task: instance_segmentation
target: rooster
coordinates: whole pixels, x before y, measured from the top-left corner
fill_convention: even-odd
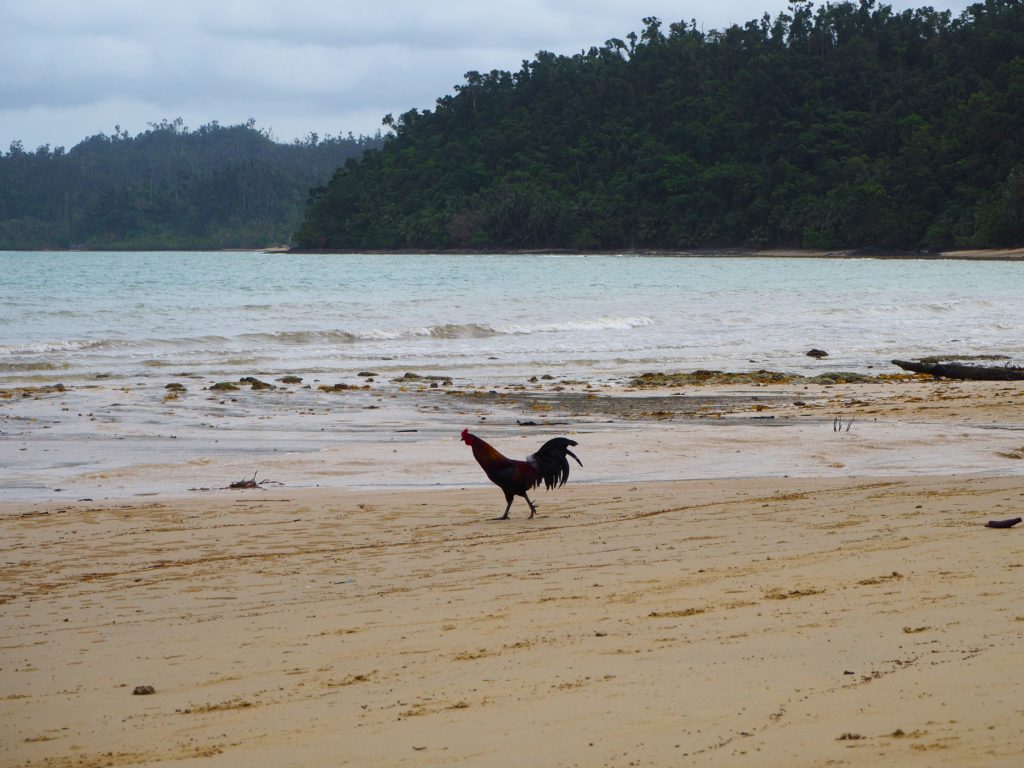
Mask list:
[[[582,462],[568,447],[578,445],[575,441],[562,437],[554,438],[548,441],[536,452],[523,461],[507,458],[486,442],[465,429],[461,433],[462,441],[472,447],[475,458],[490,480],[501,488],[505,495],[507,505],[503,515],[496,519],[502,520],[509,519],[509,513],[514,497],[518,495],[525,499],[531,510],[529,518],[533,518],[536,513],[536,507],[526,493],[543,482],[547,489],[557,488],[567,482],[570,466],[566,457],[570,456],[582,467]]]

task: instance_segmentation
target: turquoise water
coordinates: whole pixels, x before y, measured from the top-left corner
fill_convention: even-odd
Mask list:
[[[0,252],[0,382],[162,375],[169,368],[213,377],[286,372],[330,373],[342,380],[364,370],[440,372],[484,383],[514,382],[539,373],[571,378],[612,380],[648,370],[749,369],[762,368],[798,371],[891,369],[890,358],[940,353],[998,353],[1024,359],[1024,263],[1014,262],[527,255],[297,255],[254,253],[176,253]],[[831,357],[820,363],[804,356],[811,346],[827,349]]]

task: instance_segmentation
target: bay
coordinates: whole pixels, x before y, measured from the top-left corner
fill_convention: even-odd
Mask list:
[[[531,255],[295,254],[251,252],[0,252],[0,383],[162,376],[170,369],[213,378],[230,378],[259,372],[320,374],[350,381],[361,371],[441,373],[485,384],[512,383],[537,374],[584,380],[619,380],[648,370],[773,369],[803,373],[833,370],[885,371],[892,357],[934,354],[1003,354],[1019,360],[1024,354],[1024,265],[1020,262],[933,260]],[[805,356],[811,346],[826,349],[831,355],[821,362]]]

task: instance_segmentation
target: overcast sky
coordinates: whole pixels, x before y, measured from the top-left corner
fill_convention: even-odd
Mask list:
[[[193,129],[212,121],[233,125],[254,117],[259,128],[271,129],[276,138],[287,141],[310,134],[374,134],[385,114],[433,107],[436,98],[450,92],[468,70],[517,69],[541,49],[567,55],[641,29],[643,16],[654,15],[666,23],[694,19],[707,31],[786,10],[785,0],[13,0],[0,0],[0,151],[17,139],[30,151],[42,144],[71,147],[86,136],[113,132],[115,124],[135,135],[152,122],[180,117]],[[929,5],[959,14],[969,3],[964,0],[891,1],[896,10]]]

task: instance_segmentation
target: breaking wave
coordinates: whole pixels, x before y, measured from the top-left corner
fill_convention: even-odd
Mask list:
[[[842,316],[870,318],[888,316],[939,315],[975,310],[987,310],[993,306],[992,302],[982,299],[954,300],[897,304],[868,304],[857,306],[838,306],[805,310],[805,314],[819,313],[828,316]]]
[[[0,345],[0,355],[14,356],[25,355],[39,355],[95,351],[133,349],[144,350],[162,346],[187,347],[216,341],[225,342],[226,338],[217,336],[168,339],[109,339],[49,341],[15,345]]]
[[[240,339],[253,342],[271,342],[288,345],[342,344],[366,341],[383,341],[422,337],[449,339],[486,338],[491,336],[568,332],[585,332],[609,330],[620,330],[653,325],[655,321],[647,316],[630,317],[604,317],[591,320],[569,321],[554,323],[535,323],[489,324],[485,323],[439,324],[421,327],[392,328],[352,330],[304,331],[286,331],[267,333],[243,334]]]
[[[591,320],[569,321],[554,323],[536,323],[480,324],[476,323],[436,325],[429,327],[427,335],[437,338],[481,338],[505,335],[527,335],[537,333],[586,332],[608,330],[627,330],[631,328],[654,325],[654,320],[648,317],[604,317]]]
[[[83,350],[104,348],[111,343],[107,341],[65,340],[63,341],[53,341],[41,342],[18,345],[0,345],[0,354],[9,355],[28,355],[79,351]]]
[[[548,323],[521,323],[489,324],[485,323],[441,324],[419,327],[389,328],[350,330],[303,330],[245,333],[231,337],[217,335],[171,338],[70,340],[50,341],[16,345],[0,345],[0,356],[17,356],[56,355],[81,352],[135,350],[146,352],[163,349],[210,351],[233,347],[240,342],[249,347],[272,345],[295,346],[329,346],[371,341],[385,341],[417,338],[458,339],[484,338],[496,336],[547,333],[570,333],[621,330],[654,325],[654,319],[644,316],[622,316]]]
[[[8,373],[53,371],[66,370],[71,367],[69,363],[63,362],[52,362],[42,361],[40,362],[14,363],[0,363],[0,372]]]

